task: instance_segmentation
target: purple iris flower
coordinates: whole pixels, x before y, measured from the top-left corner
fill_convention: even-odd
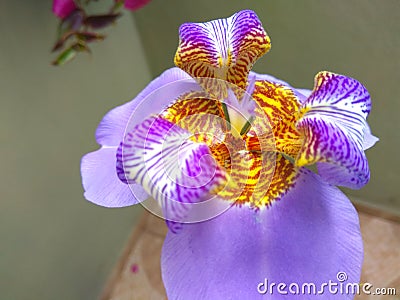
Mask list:
[[[254,11],[239,11],[229,18],[202,23],[184,23],[180,29],[180,41],[175,58],[176,68],[169,69],[153,81],[133,100],[112,110],[103,118],[96,132],[96,139],[102,148],[83,157],[81,170],[86,200],[107,207],[121,207],[140,203],[151,197],[159,206],[169,228],[162,251],[161,271],[168,299],[353,299],[354,293],[339,290],[341,284],[359,284],[363,254],[363,249],[357,213],[349,200],[335,185],[359,189],[368,182],[370,174],[364,151],[378,140],[372,135],[366,120],[371,108],[370,96],[364,86],[354,79],[329,72],[317,73],[313,91],[297,89],[271,76],[251,72],[252,65],[270,49],[270,41]],[[305,166],[317,164],[318,174],[312,172]]]

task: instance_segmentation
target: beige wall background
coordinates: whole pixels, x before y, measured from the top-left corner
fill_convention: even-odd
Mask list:
[[[254,70],[261,73],[268,73],[284,80],[297,87],[312,88],[314,76],[318,71],[327,70],[356,78],[366,86],[372,96],[373,108],[368,120],[373,132],[381,141],[367,152],[371,170],[371,182],[360,191],[345,190],[349,195],[392,212],[400,213],[400,162],[398,151],[400,144],[400,124],[399,120],[400,102],[400,24],[399,20],[400,0],[300,0],[255,0],[251,1],[235,0],[224,1],[212,0],[193,1],[181,0],[153,0],[151,4],[136,13],[135,17],[151,71],[154,75],[173,65],[173,58],[177,46],[179,25],[185,22],[201,22],[216,18],[226,17],[241,9],[252,9],[257,13],[272,40],[272,49],[256,63]]]
[[[50,12],[52,1],[0,1],[0,167],[0,299],[95,299],[133,226],[141,208],[105,209],[86,202],[82,195],[79,167],[81,155],[97,148],[94,138],[94,132],[100,119],[108,110],[133,98],[152,78],[173,64],[173,57],[177,42],[177,29],[182,22],[201,21],[228,16],[240,9],[251,8],[257,12],[272,39],[272,51],[257,63],[255,70],[277,76],[299,87],[312,87],[314,74],[320,70],[329,70],[355,77],[366,85],[373,97],[373,110],[369,120],[374,133],[381,138],[380,143],[368,152],[372,175],[371,183],[362,190],[350,194],[393,211],[400,212],[399,191],[398,187],[400,163],[398,157],[400,121],[399,116],[400,24],[398,20],[400,2],[396,0],[324,0],[284,0],[222,1],[154,0],[146,7],[135,13],[135,23],[128,14],[109,30],[107,40],[93,47],[93,56],[82,55],[74,62],[62,68],[53,68],[49,63],[52,57],[49,52],[55,37],[56,21]]]
[[[93,47],[93,56],[82,55],[75,61],[61,68],[52,67],[50,50],[55,39],[57,21],[51,14],[51,0],[45,1],[0,1],[0,146],[0,299],[18,300],[23,299],[55,300],[96,299],[108,274],[116,261],[141,210],[139,206],[122,209],[107,209],[91,204],[83,199],[80,172],[80,159],[83,154],[97,149],[94,133],[98,123],[108,110],[133,98],[148,82],[151,76],[145,61],[143,49],[138,39],[138,34],[130,14],[120,19],[118,25],[107,31],[109,37],[103,42]]]

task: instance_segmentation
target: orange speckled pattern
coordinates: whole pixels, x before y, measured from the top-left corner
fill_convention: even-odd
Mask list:
[[[299,108],[300,104],[297,98],[291,89],[280,84],[274,83],[267,81],[256,81],[253,98],[257,103],[256,114],[259,120],[261,120],[267,116],[270,122],[274,136],[276,150],[292,157],[296,157],[302,145],[302,140],[298,131],[295,126],[299,116]]]

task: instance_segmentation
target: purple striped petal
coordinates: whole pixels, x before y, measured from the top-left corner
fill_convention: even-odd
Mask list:
[[[121,181],[128,184],[140,184],[161,206],[166,219],[173,223],[190,222],[194,220],[187,219],[189,215],[188,210],[193,207],[192,203],[203,202],[212,199],[210,192],[224,184],[226,179],[224,171],[215,162],[207,145],[200,143],[196,143],[190,140],[191,133],[164,119],[151,117],[138,125],[126,135],[118,150],[117,159],[117,173]]]
[[[322,72],[316,75],[314,90],[303,105],[302,109],[303,117],[297,122],[297,127],[304,137],[303,145],[296,159],[296,165],[301,166],[318,162],[318,169],[321,176],[331,184],[344,186],[352,188],[360,188],[368,182],[370,176],[368,162],[364,152],[365,133],[369,131],[366,118],[370,111],[371,103],[369,93],[363,85],[354,79],[345,76],[327,72]]]
[[[97,129],[96,134],[96,140],[100,145],[109,146],[118,146],[122,140],[128,123],[134,125],[141,122],[152,114],[157,114],[171,103],[183,93],[191,89],[196,90],[196,84],[194,80],[184,72],[178,68],[172,68],[167,70],[149,84],[139,95],[129,102],[113,109],[104,116]],[[134,114],[134,118],[130,117]]]
[[[175,57],[175,64],[193,77],[199,80],[199,82],[206,90],[219,99],[223,99],[227,97],[227,83],[233,84],[239,87],[242,91],[246,90],[248,74],[256,60],[266,53],[270,48],[270,40],[263,28],[261,23],[256,14],[250,10],[243,10],[226,19],[220,19],[204,23],[188,23],[181,25],[179,32],[180,42]],[[209,81],[205,78],[214,78],[223,80],[216,85],[217,81]]]
[[[358,283],[360,278],[363,250],[357,213],[349,200],[340,190],[326,183],[317,175],[303,169],[294,188],[289,191],[280,201],[274,203],[270,208],[257,211],[244,207],[232,207],[220,216],[205,222],[194,224],[185,224],[179,234],[168,232],[162,251],[162,275],[168,299],[270,299],[274,300],[285,299],[336,299],[340,300],[353,299],[354,295],[330,294],[326,286],[323,295],[302,294],[298,295],[282,295],[278,293],[275,285],[272,296],[269,291],[264,294],[258,293],[257,288],[263,293],[265,280],[269,283],[300,284],[313,283],[319,288],[323,283],[334,282],[338,283],[337,274],[344,271],[348,277],[344,283]]]
[[[82,158],[81,165],[81,169],[82,181],[85,192],[84,195],[86,199],[98,205],[108,207],[123,207],[136,204],[148,198],[148,195],[141,186],[136,184],[129,187],[129,186],[120,181],[115,170],[116,162],[116,157],[117,147],[104,147],[96,151],[87,154]]]

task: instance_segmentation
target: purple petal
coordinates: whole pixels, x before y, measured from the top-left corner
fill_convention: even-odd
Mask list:
[[[369,171],[368,162],[364,152],[364,136],[368,129],[366,119],[371,107],[371,101],[368,92],[363,85],[354,79],[345,76],[327,72],[320,72],[315,79],[315,86],[313,91],[302,107],[303,117],[297,122],[297,127],[304,137],[304,143],[296,159],[296,165],[301,166],[318,162],[318,169],[321,176],[331,184],[344,186],[352,188],[360,188],[369,181]]]
[[[236,85],[242,90],[246,90],[248,74],[254,63],[270,49],[270,40],[256,14],[250,10],[243,10],[226,19],[219,19],[204,23],[188,23],[181,25],[179,30],[180,42],[175,57],[175,64],[193,77],[197,79],[204,88],[213,95],[220,99],[227,98],[227,82]],[[206,78],[213,78],[222,79],[217,86],[216,81],[210,82]]]
[[[211,220],[196,224],[185,224],[178,234],[168,233],[162,251],[162,275],[168,299],[288,299],[353,299],[354,295],[330,294],[326,286],[324,295],[280,295],[275,287],[273,295],[261,294],[257,291],[258,286],[267,279],[269,283],[299,283],[313,283],[319,288],[321,284],[329,281],[338,282],[337,277],[338,272],[346,272],[348,279],[343,283],[359,283],[363,254],[358,217],[354,207],[342,192],[322,181],[319,176],[303,170],[294,188],[268,209],[257,211],[244,207],[233,207],[221,215]],[[260,289],[266,287],[261,284]]]
[[[53,14],[62,19],[63,19],[69,16],[77,7],[74,1],[72,0],[53,0],[53,4],[52,9]]]
[[[213,199],[209,192],[226,183],[225,171],[216,164],[207,145],[202,143],[197,143],[190,140],[192,134],[165,119],[152,117],[139,124],[131,131],[126,136],[118,149],[117,160],[117,172],[121,181],[128,184],[140,184],[161,206],[166,219],[173,222],[191,222],[195,220],[187,220],[188,216],[194,216],[188,213],[189,207],[195,207],[191,204]]]
[[[151,114],[157,114],[174,100],[181,94],[188,91],[188,89],[196,89],[196,83],[184,72],[178,68],[172,68],[167,70],[157,78],[152,81],[140,94],[131,101],[127,103],[115,108],[106,114],[98,126],[96,133],[96,139],[99,144],[105,146],[118,146],[122,140],[128,123],[134,125],[141,122]]]
[[[123,207],[132,205],[142,201],[148,198],[148,195],[140,185],[133,185],[129,186],[121,182],[117,176],[116,169],[116,157],[117,147],[103,148],[87,154],[82,158],[81,165],[81,171],[83,186],[85,191],[84,195],[86,199],[98,205],[108,207]]]

